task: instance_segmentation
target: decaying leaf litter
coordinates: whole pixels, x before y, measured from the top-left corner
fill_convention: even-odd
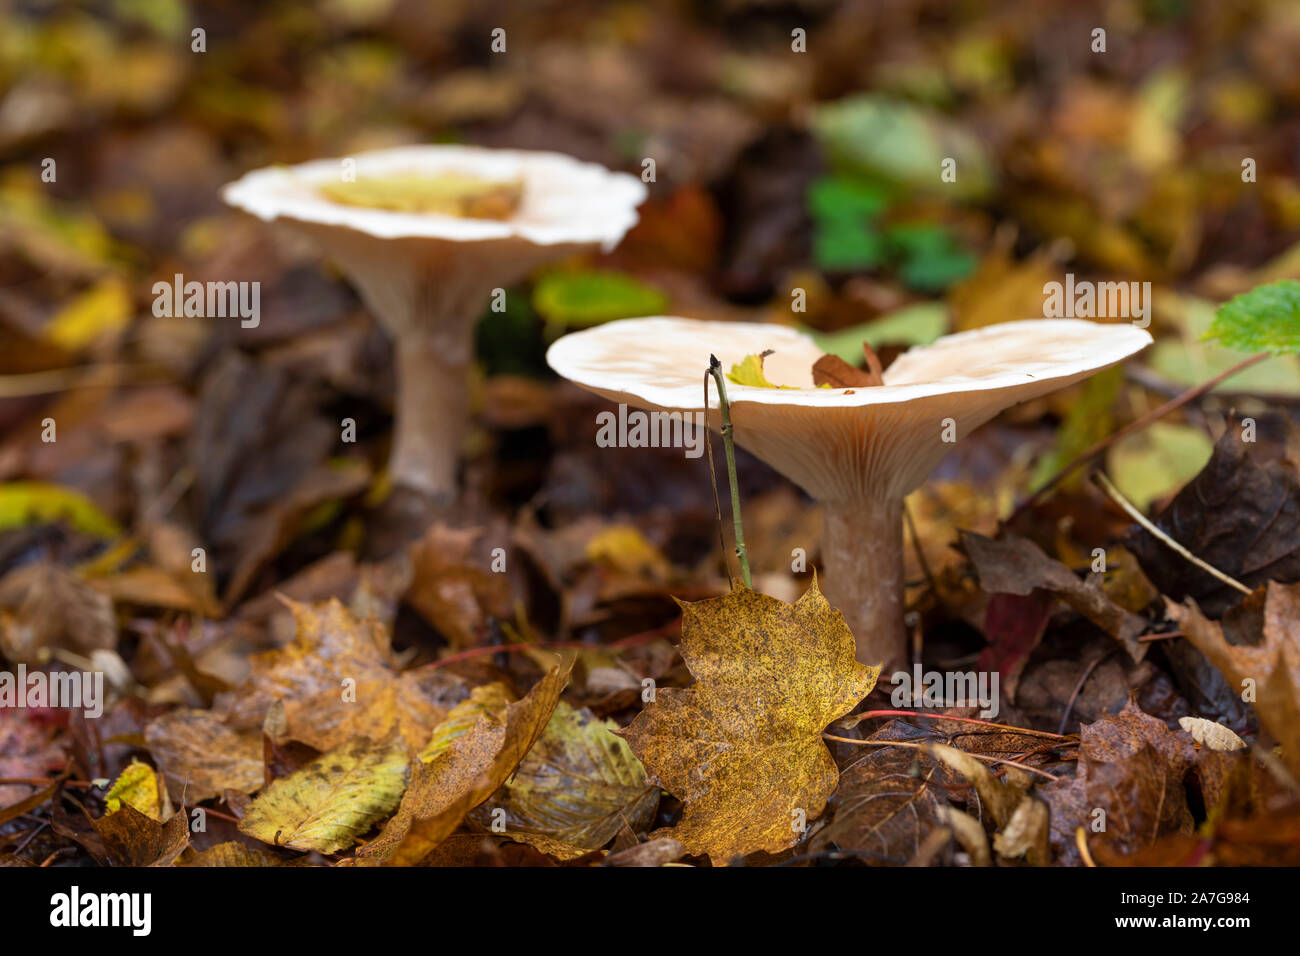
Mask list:
[[[332,6],[304,19],[278,7],[235,12],[195,58],[180,5],[36,15],[7,8],[0,57],[0,471],[0,791],[0,862],[9,865],[1070,865],[1299,863],[1300,535],[1298,175],[1287,155],[1299,104],[1300,21],[1289,4],[1258,1],[1243,18],[1214,10],[1138,14],[1125,57],[1090,53],[1091,15],[1047,4],[977,5],[935,20],[933,3],[902,4],[887,27],[852,3],[807,13],[809,53],[794,55],[779,11],[675,12],[574,3],[566,16],[511,25],[509,54],[485,64],[446,38],[489,34],[478,13],[397,3]],[[959,442],[905,503],[899,573],[916,672],[997,674],[998,711],[894,693],[893,675],[853,656],[854,636],[826,599],[820,506],[740,447],[737,489],[752,587],[738,583],[728,509],[720,545],[708,465],[673,448],[598,447],[593,422],[609,405],[550,374],[544,353],[563,334],[649,313],[801,327],[817,344],[806,387],[876,389],[904,349],[1043,312],[1046,284],[1076,279],[1149,281],[1150,347],[1122,366],[1011,409]],[[577,248],[510,284],[499,312],[480,291],[464,411],[438,447],[439,482],[458,461],[456,505],[430,509],[403,499],[390,333],[406,331],[345,264],[221,205],[220,187],[255,168],[448,139],[492,148],[551,149],[640,178],[643,156],[660,157],[637,223],[614,249]],[[158,314],[154,287],[185,279],[261,282],[259,322]],[[103,715],[3,698],[18,672],[103,674]],[[234,36],[296,37],[294,70]],[[514,192],[474,194],[469,215],[509,218]],[[767,383],[760,344],[739,389]]]

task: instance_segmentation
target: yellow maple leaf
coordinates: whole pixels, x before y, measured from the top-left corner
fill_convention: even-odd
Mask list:
[[[839,779],[836,764],[820,736],[827,725],[848,713],[874,686],[881,669],[856,662],[853,637],[840,614],[819,592],[815,579],[805,594],[792,605],[739,586],[725,596],[681,605],[683,612],[681,654],[697,683],[686,689],[663,689],[623,733],[655,782],[685,802],[682,818],[668,834],[683,843],[690,854],[706,854],[720,864],[757,851],[778,852],[801,840],[800,821],[810,821],[822,812]]]

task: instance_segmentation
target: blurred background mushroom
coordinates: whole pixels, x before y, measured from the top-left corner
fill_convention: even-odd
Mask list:
[[[884,373],[882,386],[815,387],[813,369],[824,354],[812,338],[787,327],[757,323],[708,322],[672,316],[618,321],[561,338],[548,351],[547,360],[560,375],[610,400],[647,409],[690,413],[703,411],[702,373],[715,353],[725,369],[758,360],[768,385],[731,384],[728,388],[736,442],[800,485],[823,505],[825,529],[822,545],[826,596],[842,612],[855,636],[859,661],[884,665],[886,675],[906,662],[901,507],[905,496],[924,481],[955,442],[1008,407],[1077,382],[1136,353],[1152,342],[1148,333],[1131,325],[1106,325],[1076,320],[1039,320],[1007,323],[945,337],[902,354]]]
[[[341,267],[394,339],[397,383],[395,434],[389,468],[393,487],[445,505],[455,494],[459,454],[469,413],[468,371],[473,357],[473,326],[495,289],[503,290],[541,265],[594,247],[612,248],[635,223],[647,190],[638,179],[556,153],[445,146],[414,146],[254,171],[223,189],[224,200],[266,221],[282,221],[311,237]]]

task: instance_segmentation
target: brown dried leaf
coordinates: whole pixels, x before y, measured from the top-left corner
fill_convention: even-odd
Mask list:
[[[813,382],[817,386],[829,386],[833,388],[855,387],[870,387],[882,385],[883,381],[879,375],[857,368],[836,355],[826,354],[817,360],[812,367]]]
[[[1213,567],[1256,589],[1269,581],[1287,583],[1300,580],[1300,469],[1272,442],[1242,442],[1238,427],[1229,427],[1221,437],[1204,469],[1176,495],[1154,523],[1163,531]],[[1191,596],[1208,615],[1217,616],[1241,600],[1241,594],[1183,559],[1145,531],[1135,527],[1126,541],[1149,578],[1163,593],[1179,601]]]
[[[298,634],[289,646],[253,657],[251,675],[244,685],[218,698],[215,706],[230,726],[240,731],[260,728],[269,708],[277,699],[284,700],[289,735],[322,751],[331,750],[357,736],[380,740],[396,725],[410,748],[423,746],[430,732],[464,693],[458,680],[440,669],[398,673],[386,629],[375,619],[360,621],[336,599],[325,604],[309,605],[286,602],[293,612]]]
[[[165,779],[168,791],[175,800],[193,804],[219,795],[226,790],[252,793],[261,787],[264,781],[262,740],[259,734],[252,731],[239,732],[225,725],[209,711],[183,709],[170,712],[150,722],[145,729],[146,742]]]
[[[129,804],[112,813],[90,821],[112,863],[125,866],[171,866],[187,845],[189,836],[188,817],[183,810],[173,814],[166,823],[161,823],[141,813]]]
[[[1118,641],[1134,661],[1141,661],[1148,649],[1135,638],[1146,629],[1146,621],[1118,606],[1105,595],[1097,575],[1081,582],[1064,564],[1049,557],[1033,542],[1012,535],[997,541],[969,531],[962,533],[961,543],[978,571],[981,589],[991,594],[1005,593],[1028,596],[1035,588],[1043,588],[1053,593]]]
[[[1251,681],[1255,698],[1252,702],[1261,723],[1282,746],[1282,758],[1293,774],[1300,778],[1300,584],[1288,585],[1269,583],[1264,593],[1262,641],[1258,646],[1228,644],[1222,626],[1205,618],[1192,602],[1185,606],[1168,603],[1169,614],[1178,623],[1186,638],[1222,672],[1237,693],[1242,693]]]
[[[117,628],[111,599],[86,582],[54,564],[38,563],[17,568],[0,580],[0,650],[9,661],[43,665],[50,649],[61,648],[85,655],[97,649],[112,649],[116,647]]]
[[[1133,852],[1170,833],[1191,832],[1193,821],[1186,800],[1183,778],[1197,760],[1190,736],[1170,730],[1163,722],[1144,713],[1130,700],[1118,716],[1109,716],[1082,728],[1078,769],[1074,778],[1060,779],[1038,791],[1051,807],[1051,841],[1059,860],[1079,864],[1074,832],[1082,825],[1086,830],[1091,848],[1104,843],[1121,853]],[[1094,825],[1103,819],[1096,811],[1104,810],[1104,831],[1094,832]]]

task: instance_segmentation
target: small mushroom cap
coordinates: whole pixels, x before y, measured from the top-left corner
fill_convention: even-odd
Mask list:
[[[651,410],[690,412],[703,411],[703,374],[713,353],[726,371],[749,355],[772,350],[763,363],[768,381],[795,388],[766,388],[726,384],[737,441],[821,500],[848,503],[866,498],[903,496],[922,482],[952,446],[944,438],[948,418],[961,438],[1008,407],[1069,386],[1136,353],[1153,341],[1148,333],[1133,326],[1050,319],[1011,322],[947,336],[929,346],[910,349],[885,370],[883,387],[819,388],[813,385],[811,367],[823,353],[811,337],[789,327],[758,323],[712,322],[673,317],[653,317],[613,322],[561,338],[548,349],[547,361],[560,375],[613,401]],[[716,389],[711,389],[710,407],[718,408]]]
[[[353,157],[357,179],[394,175],[458,173],[492,181],[522,181],[521,203],[515,214],[504,220],[475,219],[427,213],[409,213],[365,208],[334,202],[318,193],[318,186],[341,182],[342,159],[323,159],[291,167],[275,166],[252,171],[222,189],[223,200],[266,221],[282,219],[347,229],[386,239],[421,238],[455,241],[518,239],[537,245],[598,244],[610,249],[637,221],[636,208],[646,199],[646,189],[640,179],[555,152],[504,150],[459,146],[409,146],[363,153]]]

